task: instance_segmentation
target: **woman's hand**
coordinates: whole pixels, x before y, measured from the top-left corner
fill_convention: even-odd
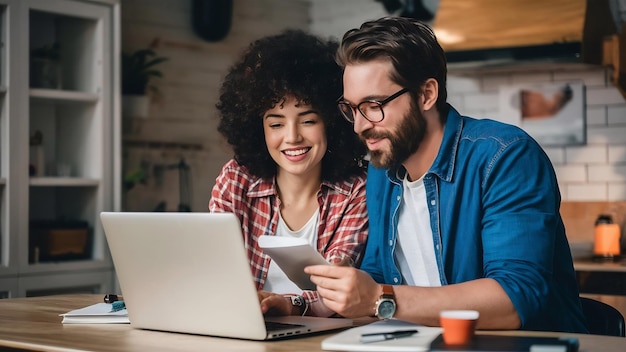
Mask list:
[[[292,315],[292,311],[293,309],[290,298],[277,294],[269,292],[263,291],[258,291],[258,295],[261,308],[264,315],[273,316],[283,316]]]

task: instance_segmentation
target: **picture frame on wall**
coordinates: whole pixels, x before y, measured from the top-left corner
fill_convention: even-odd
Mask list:
[[[582,82],[551,82],[547,83],[533,83],[504,86],[499,88],[500,120],[521,127],[539,143],[543,146],[553,146],[582,145],[586,144],[585,88]]]

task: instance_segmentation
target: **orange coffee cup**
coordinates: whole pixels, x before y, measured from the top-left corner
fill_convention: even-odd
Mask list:
[[[445,310],[440,313],[440,323],[443,329],[443,338],[445,343],[453,345],[462,344],[466,344],[470,342],[474,335],[477,321],[479,317],[479,312],[474,310]]]

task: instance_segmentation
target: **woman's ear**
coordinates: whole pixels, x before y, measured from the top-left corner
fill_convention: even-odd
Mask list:
[[[438,82],[433,78],[428,78],[424,83],[422,87],[422,93],[421,97],[424,111],[426,111],[431,109],[436,103],[438,96]]]

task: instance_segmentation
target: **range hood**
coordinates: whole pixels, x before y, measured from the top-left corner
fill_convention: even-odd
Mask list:
[[[604,38],[617,32],[616,25],[611,12],[610,0],[440,0],[432,25],[440,43],[446,52],[448,61],[453,67],[463,63],[478,67],[499,66],[535,62],[572,62],[601,65],[603,61],[603,42]]]

